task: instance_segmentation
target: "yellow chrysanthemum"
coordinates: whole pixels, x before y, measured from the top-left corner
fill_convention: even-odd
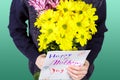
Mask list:
[[[91,39],[92,39],[92,35],[96,33],[97,31],[97,30],[96,26],[95,21],[98,20],[98,16],[96,14],[95,16],[96,8],[93,8],[91,4],[86,4],[84,1],[80,0],[75,1],[73,0],[60,0],[60,2],[57,6],[55,10],[51,9],[46,10],[46,11],[39,16],[38,17],[36,20],[37,21],[33,24],[39,29],[40,29],[40,33],[41,33],[38,37],[38,41],[39,51],[48,50],[57,50],[55,49],[64,50],[75,50],[79,49],[77,47],[83,46],[87,45],[87,41]]]
[[[87,44],[87,40],[89,40],[93,37],[86,31],[85,31],[84,27],[83,29],[80,29],[76,35],[76,42],[81,44],[81,46],[85,46]]]

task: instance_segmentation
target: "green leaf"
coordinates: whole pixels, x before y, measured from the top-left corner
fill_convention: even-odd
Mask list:
[[[37,72],[33,75],[34,79],[34,80],[38,80],[39,78],[40,72]]]

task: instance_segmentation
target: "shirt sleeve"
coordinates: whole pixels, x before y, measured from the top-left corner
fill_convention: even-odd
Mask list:
[[[38,57],[40,53],[38,53],[37,47],[35,45],[32,40],[28,35],[27,37],[27,24],[25,23],[27,19],[28,21],[28,16],[29,16],[27,8],[25,5],[24,1],[23,3],[24,0],[12,0],[12,2],[10,10],[9,24],[8,28],[10,33],[10,35],[12,38],[14,42],[17,47],[30,61],[35,62],[37,57]]]
[[[86,48],[91,50],[90,54],[88,55],[87,59],[90,63],[91,64],[92,64],[98,55],[98,54],[100,51],[102,47],[104,39],[104,32],[106,32],[107,31],[105,23],[106,19],[106,0],[101,0],[101,3],[100,1],[98,8],[97,6],[97,10],[96,14],[97,14],[99,18],[97,22],[96,21],[97,27],[98,32],[93,36],[92,40],[89,41],[87,47]]]

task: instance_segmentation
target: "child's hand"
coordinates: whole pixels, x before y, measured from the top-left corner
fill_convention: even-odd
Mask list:
[[[68,72],[68,73],[73,80],[80,80],[85,77],[88,71],[89,66],[89,62],[86,60],[84,65],[82,67],[78,66],[74,66],[72,65],[67,68]]]
[[[38,56],[35,63],[39,69],[41,69],[44,63],[46,55],[45,54],[41,54],[43,55]]]

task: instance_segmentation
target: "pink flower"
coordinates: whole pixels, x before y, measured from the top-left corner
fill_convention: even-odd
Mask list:
[[[45,10],[49,9],[50,8],[55,8],[59,2],[59,0],[29,0],[30,7],[31,6],[33,6],[38,13],[39,14],[40,14]]]
[[[47,0],[47,3],[51,5],[53,9],[54,8],[55,8],[59,2],[59,0]]]
[[[36,11],[39,11],[45,9],[46,1],[47,0],[29,0],[29,4],[34,7]]]

